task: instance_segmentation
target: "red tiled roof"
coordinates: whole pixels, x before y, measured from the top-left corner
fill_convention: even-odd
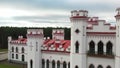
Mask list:
[[[43,49],[43,51],[51,51],[50,49],[53,45],[53,48],[56,48],[53,50],[52,51],[56,51],[54,52],[59,51],[61,50],[57,50],[60,48],[64,50],[61,52],[66,52],[66,50],[70,45],[70,40],[61,40],[57,41],[50,39],[52,40],[45,40],[44,43],[44,47],[48,47],[47,48],[46,50]],[[63,47],[60,47],[61,46]]]

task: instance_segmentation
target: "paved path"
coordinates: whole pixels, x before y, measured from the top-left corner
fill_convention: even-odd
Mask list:
[[[1,53],[0,51],[0,61],[3,60],[7,59],[8,57],[8,53]]]

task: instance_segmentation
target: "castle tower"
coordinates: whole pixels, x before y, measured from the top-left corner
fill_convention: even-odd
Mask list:
[[[116,9],[117,13],[115,17],[116,19],[117,24],[116,22],[116,49],[115,62],[115,68],[120,68],[120,8],[118,8]]]
[[[10,35],[8,38],[8,61],[12,60],[11,59],[11,47],[10,43],[12,39],[12,37]]]
[[[57,40],[64,40],[64,30],[62,29],[53,29],[52,32],[52,39]]]
[[[41,61],[42,58],[41,53],[41,45],[43,45],[43,37],[44,39],[43,30],[41,29],[28,29],[27,32],[27,38],[28,52],[28,56],[27,54],[28,58],[27,62],[28,62],[27,68],[41,68],[42,67],[41,64],[42,66]]]
[[[71,62],[70,67],[73,68],[87,68],[86,65],[87,67],[86,62],[86,50],[87,52],[86,43],[86,28],[88,17],[87,18],[88,14],[88,11],[84,10],[78,10],[80,11],[75,10],[71,12],[71,16],[70,19],[72,24],[71,27],[71,47],[70,62]]]

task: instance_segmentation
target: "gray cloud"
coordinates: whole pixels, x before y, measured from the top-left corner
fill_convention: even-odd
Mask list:
[[[44,10],[54,10],[52,11],[56,12],[56,10],[63,10],[69,12],[67,13],[69,14],[64,15],[55,15],[41,16],[37,15],[33,16],[20,16],[12,17],[12,21],[13,20],[17,21],[15,22],[20,21],[26,21],[32,23],[30,22],[35,23],[61,23],[61,22],[64,23],[68,23],[69,21],[69,16],[67,15],[70,14],[70,13],[71,10],[78,9],[76,10],[81,9],[85,9],[89,11],[89,15],[92,16],[98,16],[96,15],[100,16],[100,18],[104,19],[108,19],[108,20],[113,22],[115,21],[114,17],[114,13],[116,8],[119,7],[120,2],[119,2],[116,0],[109,0],[109,3],[108,1],[100,0],[101,1],[93,0],[89,0],[91,1],[85,0],[84,1],[78,0],[0,0],[0,6],[5,7],[20,9],[29,11],[33,12],[34,11],[39,11],[40,13],[41,9]],[[5,20],[1,18],[0,20]],[[4,24],[5,23],[0,23],[0,24]],[[110,18],[112,20],[109,20]],[[108,18],[109,15],[109,19]],[[66,24],[62,24],[64,25]],[[105,15],[106,14],[108,15]]]

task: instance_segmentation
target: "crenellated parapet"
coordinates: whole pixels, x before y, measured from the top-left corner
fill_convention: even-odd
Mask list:
[[[71,12],[71,18],[87,18],[88,16],[88,11],[86,10],[74,10],[72,11]]]
[[[27,32],[27,36],[44,36],[43,31],[43,29],[28,29]]]
[[[52,32],[52,39],[59,40],[64,40],[64,29],[53,29]]]
[[[25,44],[26,46],[27,39],[25,38],[22,37],[24,36],[18,36],[18,39],[12,39],[12,37],[10,35],[8,38],[8,42],[11,44]]]
[[[117,14],[115,16],[116,19],[120,19],[120,8],[117,8],[116,10]]]

